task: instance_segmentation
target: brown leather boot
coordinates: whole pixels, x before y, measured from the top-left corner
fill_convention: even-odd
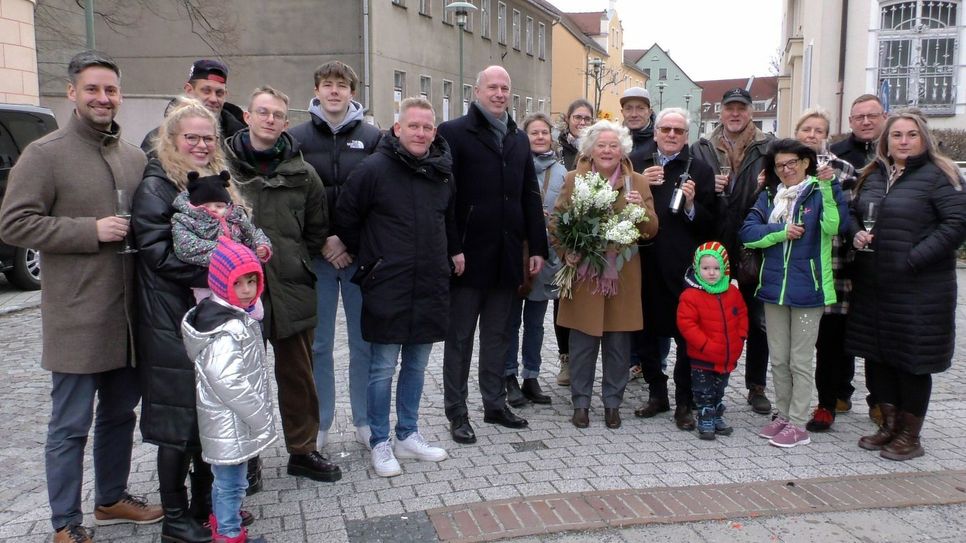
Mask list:
[[[880,411],[883,419],[883,423],[875,434],[861,437],[857,446],[866,450],[880,450],[896,437],[897,411],[895,405],[882,403],[878,405]]]
[[[880,456],[887,459],[899,461],[904,461],[924,455],[924,450],[920,442],[920,433],[925,417],[919,417],[907,412],[898,412],[897,418],[899,430],[894,439],[883,447]]]

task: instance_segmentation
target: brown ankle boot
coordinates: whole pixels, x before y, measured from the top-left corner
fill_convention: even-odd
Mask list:
[[[857,446],[866,450],[880,450],[887,444],[893,440],[896,436],[897,413],[894,405],[882,403],[878,405],[880,411],[883,419],[883,423],[875,434],[861,437]]]
[[[898,412],[897,419],[899,429],[894,439],[883,447],[880,456],[891,460],[904,461],[924,455],[924,450],[920,442],[920,433],[925,417],[918,417],[908,412]]]

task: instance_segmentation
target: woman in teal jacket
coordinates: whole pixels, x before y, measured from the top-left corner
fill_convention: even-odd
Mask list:
[[[786,448],[811,443],[808,433],[804,428],[808,418],[814,379],[814,347],[824,306],[836,302],[831,262],[832,238],[839,230],[847,211],[843,195],[837,182],[816,179],[816,154],[812,149],[793,139],[782,139],[772,143],[765,158],[766,190],[762,191],[739,233],[740,241],[748,248],[761,250],[763,256],[757,297],[765,304],[766,326],[778,416],[759,433],[773,445]]]

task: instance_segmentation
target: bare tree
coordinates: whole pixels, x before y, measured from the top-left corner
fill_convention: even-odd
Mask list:
[[[594,88],[594,110],[599,116],[600,112],[600,105],[603,95],[604,90],[612,86],[616,86],[621,84],[630,77],[621,70],[615,69],[602,63],[596,70],[592,68],[586,72],[589,76]]]
[[[784,50],[780,47],[775,49],[775,53],[769,58],[769,73],[774,76],[778,76],[782,74],[783,71],[782,62],[784,54]]]
[[[189,25],[191,30],[211,51],[214,56],[220,57],[236,45],[237,27],[229,2],[214,2],[203,0],[95,0],[94,8],[96,21],[109,29],[112,33],[135,40],[144,19],[160,19]],[[63,80],[64,66],[71,56],[86,46],[85,15],[86,0],[38,0],[35,10],[35,28],[39,60],[39,75],[41,84]]]

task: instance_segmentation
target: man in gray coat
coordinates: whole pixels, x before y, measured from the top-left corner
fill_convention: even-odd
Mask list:
[[[114,120],[121,102],[119,68],[111,58],[89,51],[78,54],[69,62],[67,96],[76,106],[66,126],[29,145],[11,172],[6,196],[0,211],[0,237],[9,244],[40,249],[44,267],[41,309],[43,333],[42,367],[52,372],[52,407],[45,452],[47,483],[55,543],[79,543],[93,541],[92,532],[82,526],[81,494],[84,452],[90,427],[95,416],[94,401],[99,401],[94,422],[95,524],[152,523],[162,519],[162,510],[126,493],[136,418],[134,410],[141,397],[133,360],[132,329],[134,300],[133,255],[118,253],[130,227],[127,219],[114,216],[117,191],[123,190],[128,200],[141,179],[146,160],[141,150],[120,140],[120,129]]]

